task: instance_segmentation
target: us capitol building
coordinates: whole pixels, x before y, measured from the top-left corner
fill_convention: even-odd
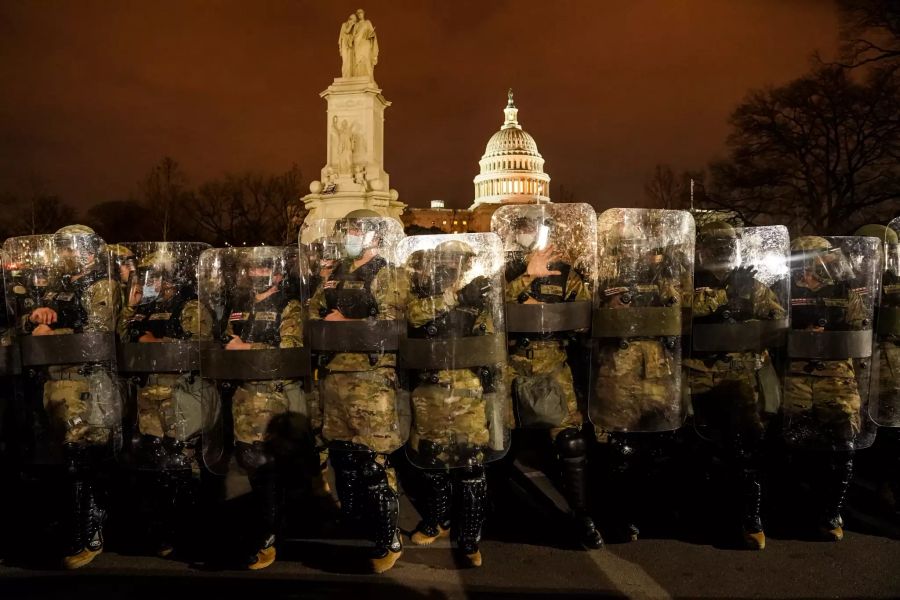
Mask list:
[[[367,36],[351,41],[345,32],[348,24],[341,27],[342,74],[320,95],[326,102],[326,161],[320,179],[310,182],[310,193],[289,207],[289,218],[297,228],[306,220],[321,218],[339,218],[356,209],[370,209],[383,215],[399,218],[411,232],[466,232],[489,231],[491,215],[502,204],[549,203],[549,176],[544,171],[544,160],[533,137],[524,130],[518,120],[518,111],[510,89],[501,127],[489,140],[479,163],[481,172],[474,178],[474,201],[468,209],[447,209],[440,200],[432,200],[429,208],[409,207],[399,200],[400,192],[390,186],[389,174],[384,169],[385,110],[390,106],[375,81],[374,69],[378,61],[378,42],[372,23],[363,17]]]
[[[431,208],[407,208],[400,217],[406,227],[413,225],[427,229],[438,229],[445,232],[489,231],[491,215],[500,205],[520,203],[550,203],[549,190],[550,177],[544,171],[544,160],[539,152],[534,138],[524,130],[518,120],[518,109],[515,105],[512,90],[510,90],[502,126],[489,140],[479,163],[480,172],[474,179],[474,202],[468,209],[447,209],[433,201]]]

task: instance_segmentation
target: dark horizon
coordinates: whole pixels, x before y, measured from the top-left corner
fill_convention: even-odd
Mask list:
[[[551,197],[558,199],[561,185],[596,207],[643,204],[643,184],[657,163],[694,169],[723,154],[728,114],[751,89],[781,84],[807,71],[814,51],[833,57],[839,37],[834,4],[809,0],[637,2],[619,6],[589,2],[475,2],[270,2],[258,7],[239,3],[94,1],[72,3],[6,3],[0,10],[0,65],[7,86],[0,104],[0,192],[27,194],[28,180],[35,174],[47,190],[83,210],[96,202],[127,198],[153,166],[166,154],[177,160],[193,185],[234,170],[286,171],[296,162],[307,181],[317,179],[325,158],[325,102],[317,96],[341,70],[336,44],[340,22],[361,5],[377,28],[381,53],[374,77],[392,104],[385,113],[385,167],[403,202],[418,208],[439,197],[451,208],[467,207],[472,201],[472,182],[487,140],[501,126],[507,88],[514,88],[521,125],[535,137],[551,179]]]

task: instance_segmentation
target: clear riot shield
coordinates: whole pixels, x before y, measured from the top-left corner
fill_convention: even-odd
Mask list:
[[[403,240],[398,246],[398,259],[403,268],[407,298],[406,324],[400,340],[400,361],[410,393],[413,415],[407,453],[413,463],[420,468],[463,467],[495,460],[504,456],[509,446],[509,406],[504,374],[506,363],[506,345],[502,291],[504,263],[500,238],[494,234],[472,234],[411,236]]]
[[[649,432],[674,430],[682,425],[686,413],[682,393],[682,340],[685,330],[689,331],[694,249],[694,222],[690,214],[684,211],[653,209],[609,209],[598,217],[598,284],[594,295],[593,340],[589,405],[591,419],[596,427],[609,432]]]
[[[596,275],[596,213],[590,205],[584,204],[503,205],[493,214],[491,228],[500,237],[504,253],[505,311],[509,347],[510,387],[517,426],[539,428],[579,427],[583,420],[580,408],[586,400],[581,394],[587,387],[587,370],[582,360],[583,344],[591,325],[592,301]]]
[[[131,467],[150,470],[190,468],[200,450],[199,438],[202,426],[199,363],[200,318],[197,275],[199,256],[209,245],[195,242],[138,242],[117,244],[120,280],[123,285],[123,306],[119,316],[118,367],[126,385],[126,451],[123,455]]]
[[[321,437],[326,444],[342,450],[389,453],[402,447],[409,433],[409,404],[397,372],[397,353],[399,346],[399,331],[404,319],[404,299],[398,275],[396,252],[398,244],[405,236],[401,222],[393,218],[350,215],[341,219],[321,219],[305,224],[300,236],[301,251],[306,254],[315,286],[309,305],[309,340],[314,362],[320,415],[312,419],[321,429]]]
[[[790,284],[788,268],[789,240],[787,229],[783,226],[737,227],[718,221],[702,226],[697,236],[692,309],[691,357],[684,357],[692,403],[694,425],[701,437],[716,440],[732,440],[739,436],[747,440],[759,439],[763,435],[766,421],[781,409],[780,361],[784,354],[788,328]]]
[[[880,427],[900,427],[900,245],[896,242],[900,234],[900,216],[889,223],[883,239],[883,247],[884,256],[880,298],[876,316],[876,340],[872,362],[875,368],[873,397],[869,405],[870,416]]]
[[[238,248],[208,249],[201,254],[199,264],[200,362],[204,462],[213,472],[224,473],[230,471],[251,473],[264,464],[293,457],[298,449],[309,444],[309,421],[306,393],[310,372],[309,350],[305,340],[306,263],[294,247],[243,247]]]
[[[73,227],[54,234],[9,238],[4,244],[8,268],[14,275],[11,288],[23,371],[22,442],[25,461],[32,463],[59,463],[65,446],[104,448],[113,452],[121,446],[121,395],[116,374],[115,327],[119,299],[117,287],[111,276],[105,242],[94,233],[83,233]]]
[[[805,448],[842,451],[868,447],[874,440],[876,426],[869,416],[868,405],[871,383],[872,333],[874,310],[881,273],[881,242],[875,238],[802,236],[791,241],[790,273],[791,277],[791,323],[787,345],[787,370],[784,380],[784,435],[789,444]]]

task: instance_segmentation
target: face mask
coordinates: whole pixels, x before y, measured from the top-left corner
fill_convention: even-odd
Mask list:
[[[266,291],[270,289],[274,284],[272,280],[269,276],[254,276],[250,278],[251,280],[251,285],[255,293],[261,293]]]
[[[363,247],[363,240],[362,236],[348,234],[345,239],[344,244],[345,251],[350,258],[357,258],[362,253]]]
[[[153,300],[158,296],[158,292],[154,284],[150,283],[144,285],[142,289],[142,302],[148,302]]]
[[[516,240],[517,244],[526,249],[531,249],[535,242],[536,236],[532,233],[521,233],[516,235]]]

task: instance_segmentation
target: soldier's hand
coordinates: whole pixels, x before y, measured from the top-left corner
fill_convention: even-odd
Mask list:
[[[326,315],[323,320],[326,321],[347,321],[351,320],[346,317],[337,309],[334,309]]]
[[[526,272],[529,276],[536,277],[547,277],[555,275],[560,275],[561,271],[549,269],[550,263],[558,261],[561,257],[556,251],[554,246],[550,245],[546,249],[534,251],[529,257]]]
[[[729,286],[731,289],[732,295],[746,298],[751,296],[753,291],[757,272],[756,267],[748,266],[740,267],[733,270],[729,279]]]
[[[28,319],[33,323],[47,325],[57,322],[57,313],[53,309],[46,307],[41,307],[34,310]]]
[[[138,342],[144,343],[153,342],[162,342],[163,340],[154,336],[151,332],[147,331],[138,338]]]
[[[484,305],[484,298],[490,289],[490,281],[487,277],[479,276],[474,279],[458,291],[457,296],[460,305],[465,306],[469,306],[479,308]]]
[[[32,336],[48,335],[52,335],[53,331],[49,326],[44,324],[39,324],[32,332]]]
[[[136,286],[132,286],[129,292],[127,302],[127,306],[131,307],[135,306],[139,303],[142,298],[143,291],[140,287]]]
[[[248,350],[253,348],[251,343],[242,341],[239,336],[234,335],[224,348],[227,350]]]

